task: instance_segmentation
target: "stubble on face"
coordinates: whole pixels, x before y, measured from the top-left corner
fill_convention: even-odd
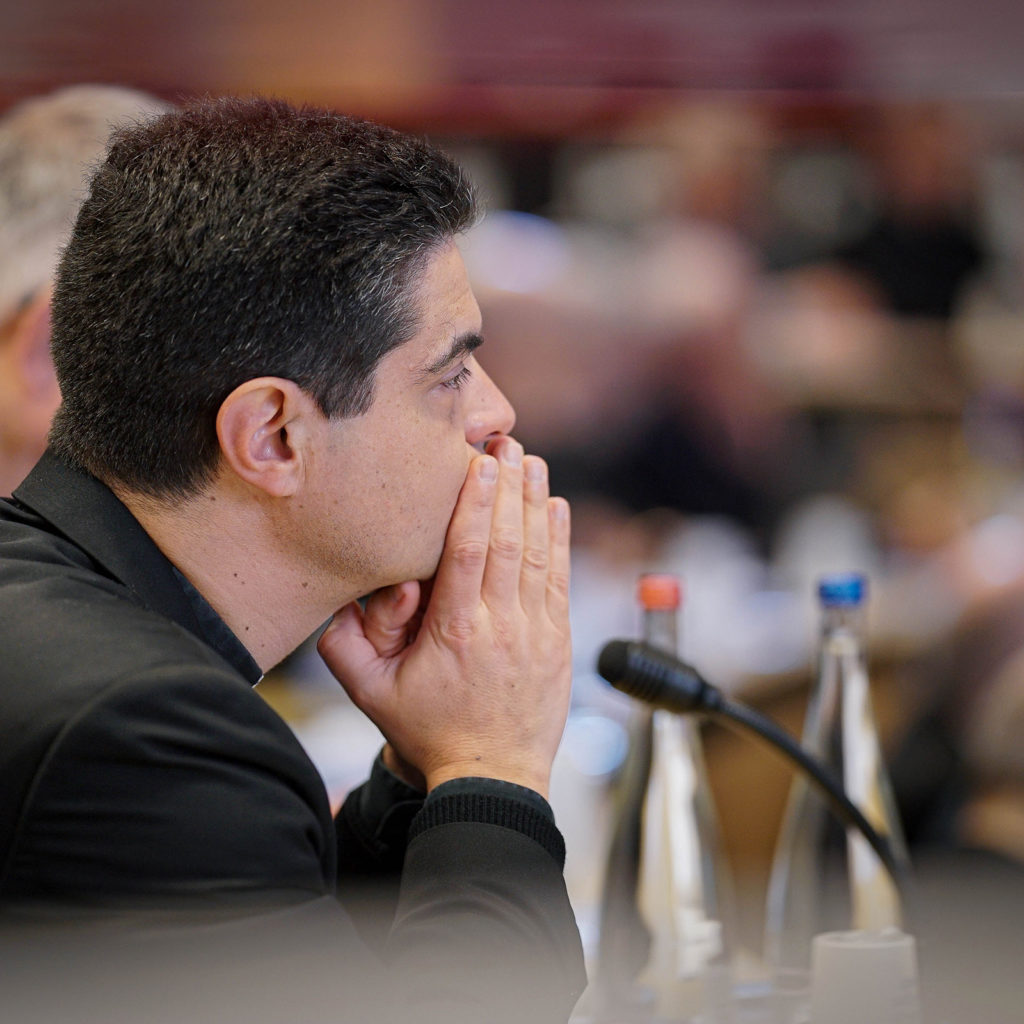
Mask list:
[[[426,263],[415,292],[419,308],[418,329],[411,339],[385,355],[375,371],[373,401],[361,416],[324,421],[315,470],[315,494],[305,524],[308,560],[328,585],[337,580],[362,593],[397,582],[432,577],[440,558],[449,522],[475,451],[467,437],[465,402],[475,386],[470,373],[465,389],[451,386],[454,374],[472,360],[471,353],[480,340],[480,314],[455,245],[440,248]]]

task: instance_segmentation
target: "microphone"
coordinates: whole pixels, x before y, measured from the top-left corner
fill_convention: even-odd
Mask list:
[[[612,640],[607,643],[600,652],[597,666],[599,674],[616,689],[653,707],[679,713],[702,711],[714,712],[721,709],[723,698],[721,691],[706,681],[694,667],[659,649],[638,641]]]
[[[895,851],[887,836],[877,832],[858,806],[849,799],[840,780],[833,777],[828,769],[769,717],[728,696],[704,679],[696,669],[672,655],[639,641],[611,640],[600,651],[597,665],[598,673],[615,688],[656,708],[678,713],[704,712],[720,717],[728,724],[748,730],[798,767],[825,797],[838,818],[848,827],[857,829],[864,836],[888,871],[899,889],[906,888],[908,876],[907,865]]]

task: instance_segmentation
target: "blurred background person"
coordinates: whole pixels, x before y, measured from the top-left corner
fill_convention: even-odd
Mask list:
[[[79,85],[20,102],[0,120],[0,494],[9,495],[43,452],[52,416],[60,401],[50,359],[50,289],[58,257],[85,193],[90,169],[103,155],[113,126],[159,112],[166,107],[154,97],[126,88],[101,85]]]
[[[876,290],[880,303],[897,315],[948,322],[955,313],[967,287],[984,267],[986,255],[978,224],[976,141],[959,111],[949,103],[894,104],[884,111],[868,145],[877,177],[881,202],[858,236],[837,249],[836,256],[840,263],[869,282]]]

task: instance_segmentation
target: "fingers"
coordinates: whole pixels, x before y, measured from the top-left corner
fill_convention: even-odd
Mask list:
[[[337,612],[331,622],[318,640],[317,649],[325,663],[358,707],[366,711],[367,692],[372,686],[372,678],[369,667],[376,658],[376,652],[365,636],[363,628],[363,615],[357,603],[352,602]]]
[[[554,622],[563,626],[568,632],[569,608],[570,561],[570,506],[564,498],[556,497],[547,500],[547,510],[550,542],[549,553],[550,562],[546,580],[546,596],[548,612]]]
[[[519,595],[523,608],[529,611],[543,609],[545,605],[550,559],[550,538],[548,505],[549,495],[547,466],[542,460],[534,456],[528,456],[524,459],[523,508],[523,544]]]
[[[431,604],[437,622],[443,623],[446,632],[471,632],[480,598],[494,612],[517,606],[531,615],[544,610],[554,618],[564,618],[568,615],[569,507],[562,499],[550,499],[547,466],[536,456],[525,456],[520,443],[505,436],[489,448],[489,454],[473,460],[449,527],[444,553],[436,576]],[[391,632],[380,643],[398,642]],[[497,479],[493,481],[485,471],[497,471]]]
[[[503,438],[501,445],[495,448],[500,464],[500,471],[489,540],[489,546],[481,593],[486,604],[494,610],[508,606],[513,600],[518,602],[523,543],[524,512],[523,507],[523,447],[512,438]]]
[[[436,620],[454,632],[471,632],[480,597],[498,485],[498,462],[492,455],[482,455],[473,459],[450,522],[442,555],[434,581],[431,596],[431,604]]]
[[[363,617],[363,629],[365,636],[374,647],[379,657],[393,657],[406,647],[410,639],[410,625],[418,610],[420,594],[419,584],[415,580],[380,589],[369,597]]]

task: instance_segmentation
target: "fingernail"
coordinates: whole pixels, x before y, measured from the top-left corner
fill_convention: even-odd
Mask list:
[[[533,482],[539,482],[543,481],[546,475],[546,465],[542,460],[536,459],[531,459],[525,463],[525,478]]]
[[[495,459],[489,456],[485,456],[482,461],[479,471],[480,479],[489,482],[493,482],[497,479],[498,471],[497,463]]]
[[[522,463],[523,455],[523,447],[517,442],[513,441],[507,443],[503,446],[501,456],[503,461],[508,464],[516,467]]]

